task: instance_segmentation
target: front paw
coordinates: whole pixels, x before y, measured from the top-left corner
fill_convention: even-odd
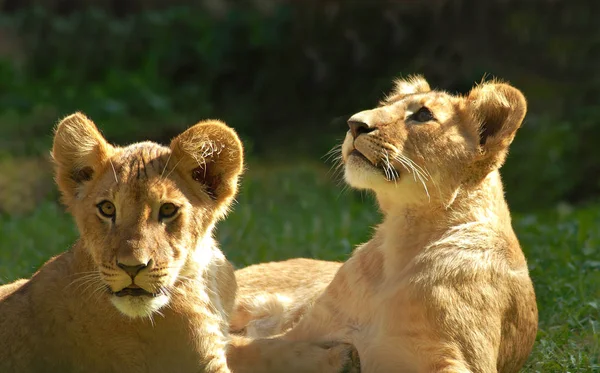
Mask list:
[[[330,372],[343,373],[360,373],[360,361],[358,352],[354,346],[348,343],[334,342],[328,342],[320,345],[325,349],[328,350],[329,364],[331,368]]]
[[[275,338],[253,340],[245,338],[234,337],[228,349],[227,358],[229,366],[234,373],[279,373],[283,372],[290,373],[360,373],[360,364],[356,350],[352,345],[338,342],[319,343],[300,341],[290,341],[275,337]]]

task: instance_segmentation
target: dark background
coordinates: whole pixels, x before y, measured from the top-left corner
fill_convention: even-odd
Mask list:
[[[165,142],[191,124],[205,118],[222,118],[242,135],[250,159],[312,159],[317,161],[344,135],[349,114],[374,106],[391,87],[392,78],[416,73],[423,73],[433,87],[464,94],[485,76],[506,79],[525,93],[531,107],[513,146],[503,173],[511,209],[525,212],[566,203],[574,205],[597,199],[600,188],[600,106],[600,25],[600,1],[539,0],[523,1],[497,0],[484,1],[452,0],[409,1],[209,0],[201,1],[113,0],[16,0],[0,2],[0,211],[17,196],[1,197],[17,179],[34,180],[48,165],[40,166],[35,157],[47,154],[56,120],[78,109],[92,117],[111,142],[123,143],[148,139]],[[46,189],[34,186],[28,193],[40,197]]]

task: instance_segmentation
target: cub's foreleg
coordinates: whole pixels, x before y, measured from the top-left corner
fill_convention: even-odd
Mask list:
[[[279,337],[252,340],[244,337],[233,336],[227,354],[228,365],[234,373],[276,373],[280,372],[293,373],[303,373],[307,372],[322,373],[360,373],[360,365],[356,351],[351,345],[343,343],[321,344],[306,342],[284,340]]]

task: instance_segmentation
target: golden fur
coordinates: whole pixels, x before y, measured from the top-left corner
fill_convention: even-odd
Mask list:
[[[342,263],[299,258],[280,262],[263,263],[246,267],[235,272],[240,296],[236,299],[235,308],[230,321],[230,331],[253,338],[271,335],[276,335],[288,330],[295,325],[331,281]],[[265,277],[256,274],[257,272],[270,274]],[[272,274],[277,274],[277,280],[273,281]]]
[[[62,120],[56,130],[52,154],[55,163],[56,179],[65,204],[74,217],[80,233],[80,239],[67,251],[49,260],[28,280],[22,280],[0,287],[0,373],[55,372],[179,372],[229,372],[229,366],[236,372],[316,371],[321,372],[339,372],[348,361],[349,347],[341,344],[320,345],[312,343],[277,340],[252,341],[242,338],[232,339],[228,346],[228,317],[232,309],[236,291],[236,283],[232,267],[222,254],[212,236],[213,225],[224,216],[237,190],[238,179],[243,167],[242,144],[234,131],[219,121],[204,121],[190,128],[175,138],[168,148],[148,141],[121,148],[110,145],[101,135],[94,124],[82,114],[76,113]],[[292,356],[301,360],[290,362]]]
[[[530,354],[537,331],[537,305],[525,258],[514,233],[498,170],[504,161],[510,144],[526,113],[526,101],[520,91],[509,85],[494,81],[475,86],[466,97],[431,90],[422,77],[396,81],[395,91],[376,108],[357,113],[349,119],[350,129],[340,149],[346,180],[352,187],[374,191],[385,218],[369,241],[359,246],[303,317],[283,338],[308,341],[335,340],[355,344],[360,357],[362,372],[517,372]],[[257,291],[242,286],[250,277],[260,277],[265,288],[276,288],[282,293],[298,291],[286,289],[304,285],[297,281],[287,281],[288,270],[301,271],[293,262],[253,266],[236,274],[241,287],[240,300]],[[270,318],[267,311],[237,306],[236,312]],[[314,262],[301,262],[307,277],[313,279]],[[266,335],[272,331],[254,329],[254,336]],[[330,276],[314,280],[327,284]],[[311,303],[314,296],[304,295]],[[323,286],[314,286],[318,293]],[[299,308],[297,304],[283,306]]]

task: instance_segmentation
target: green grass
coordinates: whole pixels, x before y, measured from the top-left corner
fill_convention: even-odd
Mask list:
[[[284,167],[251,167],[243,181],[238,201],[229,217],[218,225],[217,236],[229,259],[238,267],[253,263],[301,256],[342,261],[349,256],[354,246],[368,239],[373,226],[381,219],[372,198],[367,195],[343,190],[324,169],[307,163],[291,169]],[[534,351],[523,372],[600,372],[600,228],[600,204],[572,210],[560,209],[532,214],[514,216],[514,225],[529,262],[532,277],[535,284],[540,314],[540,327]],[[11,281],[22,276],[28,276],[49,257],[64,250],[75,240],[77,233],[69,216],[52,200],[40,204],[33,213],[19,217],[0,216],[0,283]]]

